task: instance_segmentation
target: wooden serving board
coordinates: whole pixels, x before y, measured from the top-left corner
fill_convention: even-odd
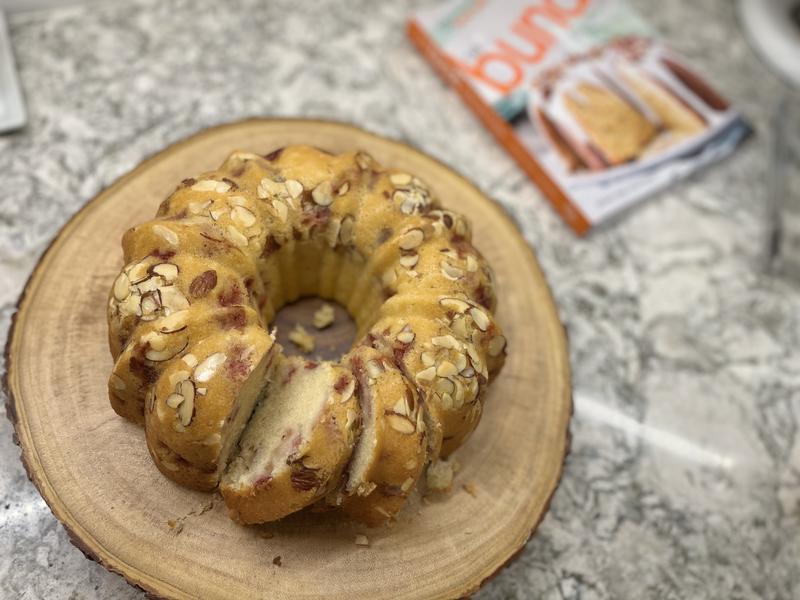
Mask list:
[[[508,216],[466,179],[415,149],[344,124],[303,120],[249,120],[206,130],[155,155],[91,200],[63,229],[38,264],[23,293],[7,347],[8,414],[13,421],[28,474],[75,544],[88,556],[155,596],[170,598],[337,598],[358,599],[452,598],[470,595],[517,555],[542,518],[559,480],[568,444],[571,395],[565,335],[548,288],[532,252]],[[484,417],[473,438],[455,455],[462,466],[451,493],[424,501],[416,496],[393,525],[372,531],[333,514],[300,514],[263,527],[240,527],[228,519],[220,498],[180,488],[159,474],[148,455],[142,430],[114,414],[107,400],[106,381],[112,365],[107,346],[105,310],[108,290],[121,265],[120,237],[128,227],[152,217],[159,203],[182,179],[216,167],[234,148],[266,153],[287,144],[308,143],[335,152],[363,148],[384,164],[417,174],[431,185],[446,206],[466,214],[473,223],[475,244],[495,269],[499,300],[498,317],[508,336],[509,354],[505,369],[489,389]],[[356,534],[367,534],[369,547],[354,544]]]

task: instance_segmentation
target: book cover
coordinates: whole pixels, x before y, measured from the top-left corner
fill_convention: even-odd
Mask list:
[[[751,131],[739,114],[685,59],[669,48],[623,0],[451,0],[415,14],[408,22],[407,34],[438,72],[447,80],[546,195],[561,215],[579,235],[600,223],[689,173],[730,153]]]

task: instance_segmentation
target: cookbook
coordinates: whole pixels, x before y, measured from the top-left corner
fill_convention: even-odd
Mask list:
[[[655,35],[651,27],[622,0],[451,0],[413,14],[406,33],[439,73],[447,80],[543,192],[575,232],[581,234],[673,182],[732,152],[751,131],[745,121],[696,69]]]

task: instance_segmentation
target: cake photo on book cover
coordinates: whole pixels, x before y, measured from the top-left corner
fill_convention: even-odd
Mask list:
[[[564,163],[567,172],[602,171],[633,162],[652,162],[689,148],[693,142],[701,141],[713,126],[730,118],[729,104],[664,45],[642,37],[631,36],[616,39],[580,55],[574,55],[544,72],[532,82],[527,113]]]

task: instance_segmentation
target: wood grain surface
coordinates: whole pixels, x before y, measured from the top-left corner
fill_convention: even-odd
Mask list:
[[[249,120],[206,130],[155,155],[93,199],[63,229],[36,267],[22,296],[6,350],[8,406],[28,474],[77,546],[88,556],[155,596],[170,598],[345,598],[349,599],[455,598],[471,595],[519,552],[543,516],[558,483],[568,445],[571,396],[565,335],[548,288],[530,248],[506,214],[463,177],[415,149],[344,124],[301,120]],[[121,265],[120,237],[128,227],[152,217],[160,201],[170,194],[180,180],[217,166],[234,148],[263,153],[295,143],[309,143],[333,152],[364,148],[384,164],[414,173],[428,182],[447,207],[465,213],[473,223],[475,244],[495,269],[499,301],[498,318],[508,335],[509,355],[504,371],[490,387],[483,419],[471,440],[455,454],[461,466],[452,493],[427,499],[414,498],[392,526],[370,530],[330,513],[302,513],[263,527],[240,527],[228,519],[220,498],[180,488],[160,475],[148,456],[142,430],[115,415],[107,402],[106,381],[112,365],[106,342],[105,306],[108,290]],[[283,336],[288,322],[303,317],[289,309],[277,322]],[[331,331],[333,352],[353,333]],[[356,534],[367,534],[369,547],[354,544]]]

